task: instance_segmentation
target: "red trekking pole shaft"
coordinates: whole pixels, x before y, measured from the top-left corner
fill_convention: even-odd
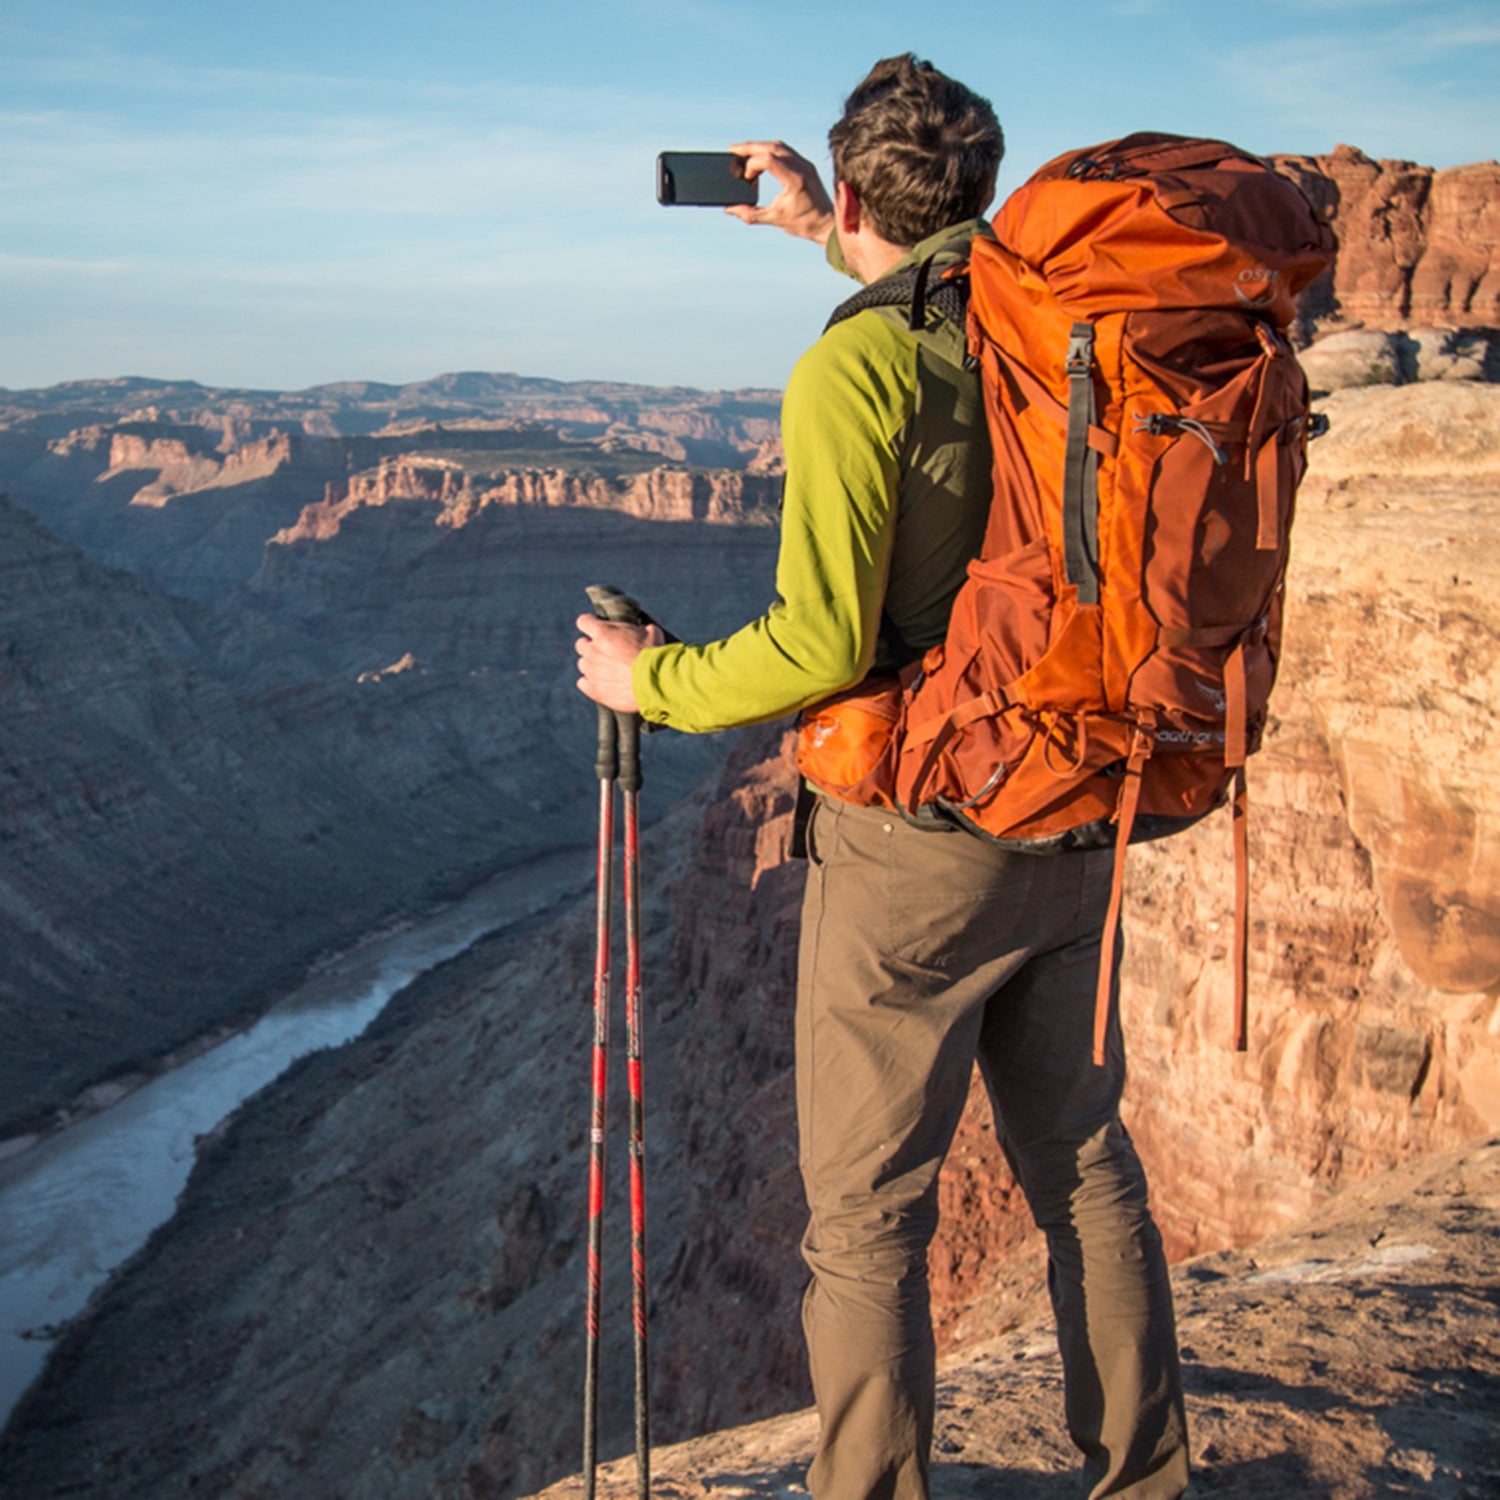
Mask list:
[[[605,1139],[611,975],[611,924],[614,827],[614,795],[617,772],[617,726],[613,710],[598,708],[599,829],[596,872],[596,942],[593,1007],[592,1084],[588,1202],[586,1325],[586,1370],[584,1400],[584,1467],[586,1500],[594,1500],[597,1457],[600,1316],[602,1287],[601,1255],[605,1183]]]
[[[601,706],[598,711],[599,745],[596,769],[600,782],[594,1005],[593,1086],[589,1199],[588,1282],[584,1460],[585,1500],[593,1500],[596,1489],[605,1117],[610,989],[614,790],[618,782],[624,802],[624,891],[626,942],[627,1077],[630,1100],[630,1203],[637,1479],[638,1500],[649,1500],[649,1400],[647,1276],[645,1227],[644,1099],[642,1070],[639,845],[640,719],[634,714],[617,714]],[[587,590],[599,618],[643,624],[646,618],[634,601],[612,589],[596,586]]]
[[[621,752],[621,785],[624,796],[624,885],[626,944],[627,1075],[630,1100],[630,1210],[632,1261],[632,1315],[634,1340],[637,1489],[639,1500],[649,1497],[649,1416],[648,1313],[646,1243],[644,1109],[642,1061],[639,836],[638,794],[641,781],[639,766],[639,720],[632,717],[620,726]]]

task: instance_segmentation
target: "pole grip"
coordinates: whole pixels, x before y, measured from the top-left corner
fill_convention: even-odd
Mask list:
[[[641,721],[638,715],[617,713],[601,706],[599,710],[599,752],[595,767],[601,780],[618,780],[623,792],[638,792],[642,785],[640,754]],[[618,589],[607,585],[591,585],[585,589],[598,619],[637,625],[646,625],[654,623],[635,600]]]
[[[586,587],[586,592],[598,618],[609,621],[639,625],[653,623],[635,600],[614,587],[606,585],[591,585]]]
[[[618,778],[620,768],[618,723],[614,711],[600,704],[597,708],[597,732],[596,775],[601,782],[613,782]]]
[[[616,720],[618,749],[618,782],[623,792],[630,793],[639,792],[642,786],[642,776],[640,754],[641,720],[637,714],[614,714]]]
[[[630,596],[611,586],[603,585],[588,586],[586,590],[598,618],[646,626],[655,625],[663,630],[664,644],[680,644],[680,638],[664,627]]]

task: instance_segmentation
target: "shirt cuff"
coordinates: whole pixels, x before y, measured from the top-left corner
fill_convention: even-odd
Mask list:
[[[632,665],[631,676],[631,686],[641,717],[653,723],[667,725],[670,721],[668,712],[660,702],[650,670],[651,663],[669,648],[665,646],[645,647],[636,657]]]

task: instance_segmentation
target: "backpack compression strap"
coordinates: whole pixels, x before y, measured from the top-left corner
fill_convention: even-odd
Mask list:
[[[1063,513],[1065,580],[1076,585],[1080,605],[1099,604],[1097,454],[1089,441],[1090,429],[1095,426],[1096,404],[1093,382],[1094,329],[1091,323],[1077,322],[1072,326],[1065,366],[1069,384],[1062,509]]]

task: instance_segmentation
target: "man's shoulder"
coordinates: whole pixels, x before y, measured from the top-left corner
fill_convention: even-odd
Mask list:
[[[877,430],[888,436],[905,423],[914,408],[917,383],[917,347],[911,335],[896,321],[885,317],[881,310],[870,310],[850,318],[826,331],[797,361],[787,385],[784,418],[795,425],[799,418],[815,418],[820,426],[848,423],[865,430]]]
[[[891,316],[888,309],[872,308],[849,317],[828,329],[800,358],[792,374],[792,381],[851,381],[855,384],[909,374],[915,367],[916,345],[902,318]]]

